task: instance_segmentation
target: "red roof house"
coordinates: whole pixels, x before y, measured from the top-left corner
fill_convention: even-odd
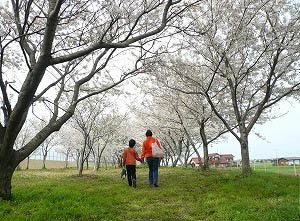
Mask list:
[[[219,167],[227,167],[232,165],[233,163],[234,156],[231,154],[226,154],[210,153],[212,154],[208,154],[208,158],[209,158],[208,162],[210,166]],[[191,159],[191,165],[194,166],[199,166],[202,164],[202,160],[197,157],[195,157]]]

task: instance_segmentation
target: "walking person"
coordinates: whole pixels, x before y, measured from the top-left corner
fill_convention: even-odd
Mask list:
[[[123,154],[123,166],[127,167],[126,168],[127,173],[128,185],[133,187],[136,188],[136,160],[142,162],[141,158],[139,157],[137,152],[135,148],[134,147],[136,143],[137,142],[133,139],[129,140],[129,147],[125,148]]]
[[[160,160],[161,159],[157,157],[153,157],[152,152],[152,143],[156,143],[159,148],[161,148],[160,142],[159,142],[157,138],[152,137],[152,135],[153,135],[151,130],[147,130],[146,133],[146,138],[143,143],[141,158],[143,162],[145,157],[148,165],[149,171],[149,184],[150,186],[154,185],[154,187],[158,187],[158,169]]]

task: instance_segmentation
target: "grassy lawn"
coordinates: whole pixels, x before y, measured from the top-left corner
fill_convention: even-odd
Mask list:
[[[295,167],[292,165],[287,165],[275,166],[271,164],[267,164],[260,163],[256,164],[252,164],[252,169],[255,171],[268,172],[280,174],[291,175],[296,175],[294,174],[300,175],[300,165],[296,165]]]
[[[48,220],[154,220],[208,220],[215,221],[220,220],[224,221],[228,220],[283,221],[300,221],[300,178],[292,176],[279,176],[271,173],[255,172],[251,177],[243,178],[238,171],[217,171],[213,170],[208,173],[201,173],[198,169],[170,168],[160,168],[159,188],[149,187],[147,183],[147,168],[141,167],[137,169],[138,180],[136,189],[127,187],[127,181],[120,178],[120,169],[100,170],[96,175],[86,170],[84,177],[76,177],[76,170],[65,170],[61,169],[18,171],[13,176],[13,201],[0,201],[0,220]]]

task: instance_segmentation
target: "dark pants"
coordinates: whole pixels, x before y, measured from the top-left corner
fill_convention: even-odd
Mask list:
[[[126,165],[127,175],[128,182],[129,186],[132,186],[132,180],[135,179],[136,181],[136,165]]]

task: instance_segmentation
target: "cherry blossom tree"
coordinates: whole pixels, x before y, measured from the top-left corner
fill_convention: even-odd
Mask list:
[[[270,117],[270,111],[281,101],[293,95],[299,94],[300,84],[299,66],[300,56],[300,28],[299,6],[285,0],[273,1],[267,0],[263,1],[210,1],[207,7],[207,16],[200,19],[196,16],[197,12],[191,14],[191,18],[194,19],[193,28],[185,37],[186,46],[190,50],[183,50],[171,65],[166,65],[165,80],[169,87],[187,94],[202,95],[207,101],[214,114],[221,120],[231,134],[237,139],[240,144],[242,160],[242,171],[244,175],[248,175],[252,172],[250,166],[248,137],[254,126],[266,122]],[[177,84],[171,84],[167,78],[174,74],[177,78]]]
[[[150,84],[147,88],[144,84],[144,93],[147,94],[147,100],[143,99],[143,105],[136,109],[135,112],[140,120],[140,124],[144,129],[151,128],[159,138],[165,151],[165,156],[162,162],[167,165],[171,160],[172,166],[176,166],[179,161],[182,165],[187,165],[188,158],[194,153],[196,153],[200,159],[200,155],[196,144],[200,142],[198,138],[197,133],[195,130],[195,121],[192,121],[185,116],[186,112],[183,111],[180,105],[180,100],[177,94],[171,91],[166,88],[151,76],[147,76],[146,79],[152,79]]]
[[[0,129],[0,199],[11,199],[11,181],[12,175],[17,165],[28,156],[49,136],[54,132],[59,130],[73,115],[78,103],[91,96],[99,94],[112,88],[140,72],[143,66],[142,62],[146,55],[153,47],[155,39],[162,38],[165,34],[170,35],[171,31],[165,32],[166,28],[171,22],[175,22],[179,19],[178,15],[184,12],[186,8],[198,2],[189,1],[185,2],[169,0],[157,1],[131,1],[51,0],[39,1],[11,0],[12,11],[5,9],[1,10],[0,43],[0,83],[3,105],[2,109],[3,116]],[[51,111],[51,116],[47,124],[31,140],[18,150],[13,149],[15,141],[27,118],[29,111],[33,106],[38,114],[40,108]],[[7,83],[17,76],[18,80],[15,84]],[[15,96],[12,100],[9,96],[10,92]]]
[[[46,169],[46,163],[47,157],[50,151],[51,150],[52,150],[56,142],[55,139],[54,135],[49,136],[42,144],[41,144],[39,148],[40,148],[42,155],[42,169]]]
[[[59,153],[63,154],[64,158],[64,167],[67,168],[68,168],[68,163],[71,157],[76,155],[76,150],[81,143],[80,136],[81,138],[79,131],[78,131],[68,123],[64,125],[58,133],[57,137],[58,141],[57,149],[56,147],[56,152]]]
[[[81,176],[83,171],[83,165],[85,161],[87,164],[92,152],[95,145],[99,139],[101,131],[99,126],[102,116],[109,112],[108,108],[110,104],[108,101],[105,101],[107,97],[103,96],[100,98],[92,97],[86,100],[81,104],[77,106],[77,111],[74,115],[72,119],[72,123],[73,127],[79,131],[81,135],[82,139],[82,145],[77,146],[79,154],[78,171],[78,175]]]
[[[92,135],[94,145],[91,145],[91,152],[94,162],[94,170],[95,172],[99,170],[102,156],[106,149],[112,149],[119,141],[119,137],[122,133],[120,130],[127,121],[126,115],[119,113],[116,106],[111,104],[105,111],[106,113],[102,114],[97,117],[95,127],[91,130],[93,131]],[[123,146],[122,145],[121,141],[119,146]]]

